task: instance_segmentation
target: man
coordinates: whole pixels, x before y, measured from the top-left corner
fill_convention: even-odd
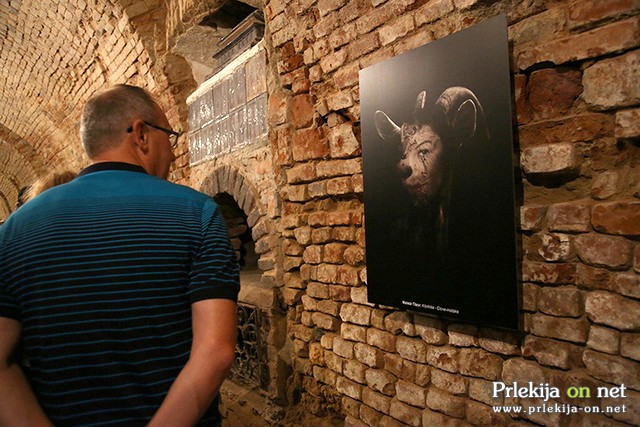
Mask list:
[[[178,138],[161,109],[145,90],[120,84],[90,99],[84,109],[81,124],[81,139],[92,163],[75,180],[48,190],[18,209],[0,228],[0,420],[1,426],[86,426],[90,425],[163,426],[218,425],[217,392],[234,360],[236,332],[236,301],[239,288],[237,263],[219,210],[210,197],[165,180],[174,157],[171,146]],[[28,362],[26,376],[13,357],[20,339]]]

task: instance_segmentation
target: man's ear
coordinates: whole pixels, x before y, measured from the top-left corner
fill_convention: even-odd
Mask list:
[[[146,126],[142,120],[135,120],[132,127],[133,142],[137,148],[141,150],[145,154],[148,150],[148,142],[146,139]]]

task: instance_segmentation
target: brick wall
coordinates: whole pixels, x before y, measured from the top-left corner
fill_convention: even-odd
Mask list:
[[[291,2],[274,0],[266,2],[267,36],[273,46],[268,57],[277,76],[269,101],[270,142],[276,170],[282,170],[285,183],[278,189],[282,199],[283,300],[288,307],[288,326],[293,370],[292,403],[315,415],[344,417],[347,425],[507,425],[512,418],[492,412],[491,405],[532,402],[497,399],[491,397],[492,381],[548,383],[564,391],[558,402],[583,406],[613,404],[614,399],[569,399],[563,394],[568,386],[627,386],[626,414],[523,414],[522,420],[551,426],[640,424],[640,244],[640,164],[639,5],[633,0],[598,2],[570,1],[387,0],[326,0]],[[522,179],[519,222],[523,248],[522,279],[524,328],[522,332],[500,331],[367,304],[363,219],[358,70],[477,23],[500,12],[508,15],[517,124],[517,153]]]

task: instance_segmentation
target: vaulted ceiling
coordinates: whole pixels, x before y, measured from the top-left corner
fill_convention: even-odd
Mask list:
[[[107,85],[126,82],[146,87],[159,98],[173,127],[185,128],[187,114],[186,97],[197,87],[198,81],[212,67],[200,58],[209,46],[200,39],[192,41],[188,34],[205,34],[212,45],[224,34],[225,29],[210,25],[212,14],[221,9],[224,0],[0,0],[0,221],[14,209],[19,189],[53,169],[78,170],[88,162],[80,144],[78,132],[79,115],[84,102],[95,92]],[[185,168],[188,163],[184,143],[175,169]]]

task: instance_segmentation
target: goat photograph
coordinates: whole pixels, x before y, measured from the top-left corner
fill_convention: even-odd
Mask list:
[[[368,290],[369,302],[469,321],[474,323],[515,329],[519,327],[519,289],[516,251],[514,154],[508,45],[505,15],[501,15],[364,69],[360,71],[360,87]]]

